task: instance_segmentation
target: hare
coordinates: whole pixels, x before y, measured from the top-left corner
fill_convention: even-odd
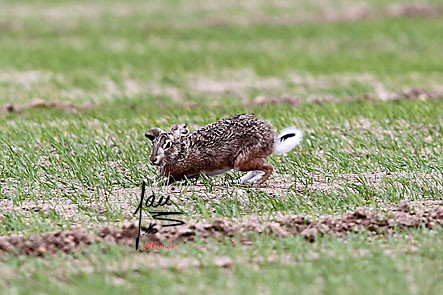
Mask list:
[[[179,123],[171,126],[170,131],[175,141],[186,135],[189,134],[189,129],[187,128],[187,124],[183,123]]]
[[[218,121],[189,133],[186,124],[182,123],[173,125],[168,133],[159,128],[154,128],[147,131],[145,135],[152,143],[152,151],[150,157],[150,163],[157,167],[159,174],[168,177],[169,183],[186,178],[194,178],[203,173],[209,176],[217,175],[232,169],[249,172],[241,178],[241,183],[252,183],[261,184],[273,173],[273,166],[264,161],[271,154],[282,154],[290,151],[302,141],[303,132],[294,128],[286,128],[277,138],[269,124],[257,118],[252,114],[242,114]]]

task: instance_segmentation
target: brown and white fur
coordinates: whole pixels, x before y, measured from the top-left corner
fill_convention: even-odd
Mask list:
[[[182,123],[173,125],[168,133],[158,128],[154,128],[147,131],[145,136],[152,141],[152,152],[150,156],[150,162],[157,167],[160,175],[167,176],[172,181],[196,177],[202,173],[212,176],[220,174],[232,169],[250,172],[241,178],[241,182],[262,184],[270,175],[273,170],[273,166],[265,161],[266,157],[274,153],[283,154],[290,151],[301,142],[303,135],[302,131],[294,128],[286,128],[277,138],[269,124],[257,118],[252,114],[242,114],[218,121],[189,133],[186,124]]]

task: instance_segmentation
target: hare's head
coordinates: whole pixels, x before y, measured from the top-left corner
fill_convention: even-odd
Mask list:
[[[152,144],[152,149],[150,157],[150,162],[154,165],[159,166],[163,164],[165,159],[174,159],[178,156],[179,152],[179,144],[175,140],[173,135],[169,131],[168,133],[159,128],[154,128],[147,131],[145,135],[147,138],[151,140]]]

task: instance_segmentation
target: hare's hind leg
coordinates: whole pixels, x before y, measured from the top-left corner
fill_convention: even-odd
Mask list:
[[[259,185],[266,181],[269,176],[270,176],[273,171],[273,166],[271,164],[264,162],[262,166],[259,170],[263,171],[264,173],[261,177],[257,182],[257,185]]]
[[[263,183],[269,177],[273,170],[273,166],[269,164],[264,162],[264,159],[257,158],[253,159],[249,159],[242,156],[239,156],[236,160],[234,164],[234,168],[240,171],[251,171],[241,179],[242,183],[247,182],[251,182],[251,183],[255,182],[259,185]]]
[[[253,170],[255,171],[250,171],[246,174],[240,178],[240,181],[242,184],[246,182],[252,182],[251,180],[257,176],[259,172],[260,173],[262,172],[257,171]]]
[[[257,170],[255,170],[249,172],[240,179],[242,184],[245,183],[255,183],[260,179],[261,179],[265,172]]]

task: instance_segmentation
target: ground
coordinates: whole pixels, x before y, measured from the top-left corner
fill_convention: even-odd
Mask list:
[[[396,1],[291,1],[287,0],[205,1],[78,1],[30,0],[0,2],[0,249],[0,290],[5,294],[115,294],[128,293],[233,294],[439,294],[443,286],[443,176],[442,172],[443,90],[443,4],[440,0]],[[293,125],[306,133],[302,144],[286,156],[274,155],[267,159],[276,169],[262,188],[239,185],[240,172],[167,186],[148,163],[151,146],[143,133],[154,126],[166,129],[174,123],[186,122],[191,130],[235,114],[250,112],[271,123],[277,131]],[[175,227],[158,227],[159,233],[141,236],[139,252],[135,248],[139,216],[134,214],[139,204],[142,179],[147,182],[146,196],[171,197],[171,205],[162,206],[161,211],[178,211],[185,224]],[[144,208],[141,226],[146,230],[154,219]],[[172,245],[174,249],[143,249],[146,243]]]

